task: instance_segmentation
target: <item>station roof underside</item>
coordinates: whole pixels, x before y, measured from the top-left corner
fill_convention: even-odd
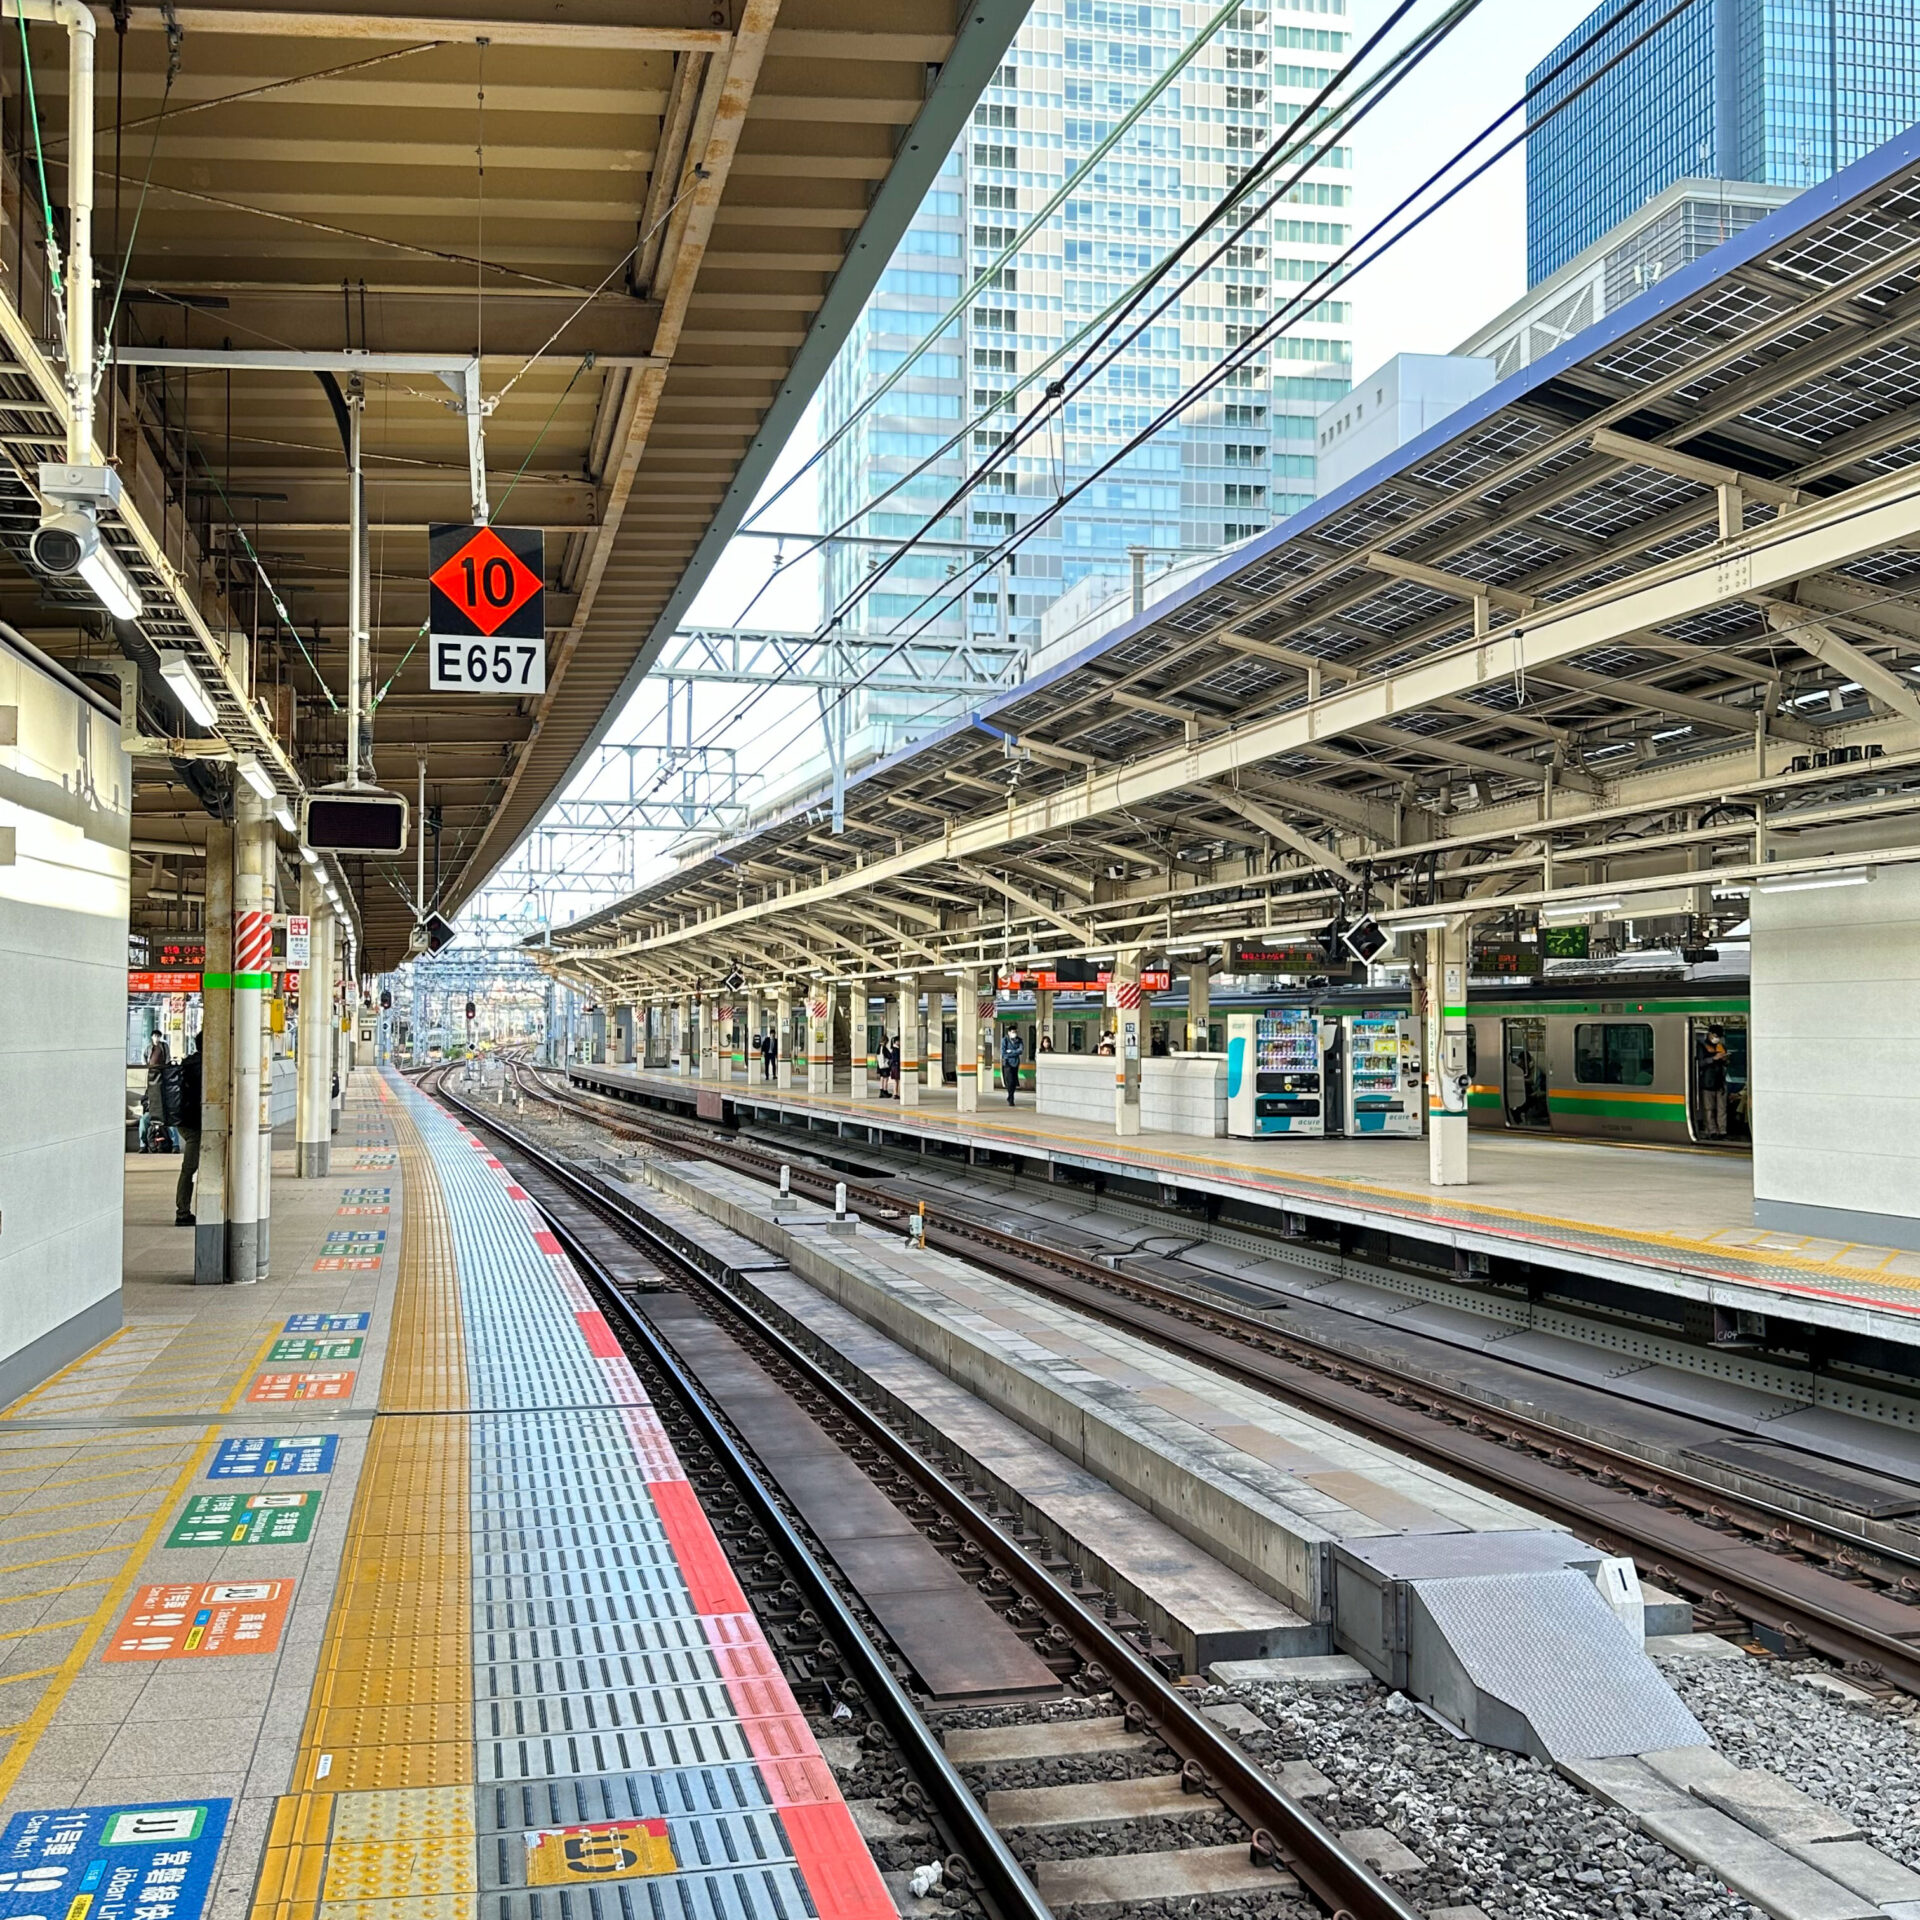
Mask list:
[[[39,460],[58,457],[68,411],[57,347],[61,323],[40,243],[34,151],[15,125],[24,88],[19,33],[4,35],[6,245],[0,252],[0,432],[10,456],[0,493],[0,618],[61,664],[107,681],[123,649],[146,663],[148,749],[136,753],[135,925],[158,899],[189,903],[207,816],[184,762],[219,760],[160,691],[151,650],[183,649],[210,695],[226,750],[253,753],[286,799],[343,777],[349,518],[342,421],[312,365],[222,361],[222,355],[364,354],[372,777],[414,798],[421,759],[437,831],[428,863],[429,903],[451,916],[564,788],[671,632],[799,417],[1027,9],[1019,0],[412,0],[405,8],[332,0],[269,8],[228,0],[165,8],[135,0],[122,35],[99,9],[95,234],[104,327],[122,249],[130,260],[95,437],[124,480],[126,508],[104,527],[147,602],[139,633],[111,631],[88,592],[39,578],[25,562]],[[435,367],[381,358],[478,359],[492,518],[545,531],[549,688],[541,697],[431,693],[427,673],[427,526],[472,519],[466,413]],[[396,861],[345,860],[370,967],[400,960],[416,917],[412,851]],[[26,26],[53,207],[67,203],[67,43],[58,26]]]
[[[736,967],[751,982],[817,973],[846,978],[1322,927],[1367,900],[1384,917],[1468,902],[1477,915],[1618,896],[1645,915],[1714,910],[1709,882],[1733,897],[1758,871],[1920,858],[1920,132],[1904,136],[1657,287],[1083,652],[847,782],[844,833],[833,833],[824,795],[712,847],[617,905],[554,934],[548,964],[604,997],[709,988]]]

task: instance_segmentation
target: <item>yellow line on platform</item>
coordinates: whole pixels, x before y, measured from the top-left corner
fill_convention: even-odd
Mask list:
[[[138,1539],[128,1549],[125,1558],[91,1615],[70,1623],[83,1629],[22,1726],[21,1733],[0,1763],[0,1802],[12,1791],[35,1748],[97,1645],[124,1603],[144,1562],[164,1534],[175,1506],[204,1468],[219,1437],[220,1427],[208,1426],[180,1471],[176,1474]],[[232,1411],[239,1403],[247,1381],[243,1372],[220,1411]],[[254,1365],[269,1351],[274,1335],[258,1342]]]
[[[0,1421],[12,1419],[24,1408],[34,1403],[78,1369],[127,1335],[131,1329],[123,1325],[81,1356],[0,1411]]]

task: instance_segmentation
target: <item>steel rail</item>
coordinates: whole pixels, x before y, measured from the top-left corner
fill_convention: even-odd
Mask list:
[[[1186,1700],[1143,1653],[1037,1564],[1018,1541],[869,1409],[799,1344],[730,1290],[717,1258],[496,1118],[450,1095],[443,1095],[477,1126],[497,1135],[567,1193],[679,1271],[691,1274],[764,1344],[887,1455],[1069,1635],[1096,1681],[1103,1681],[1128,1704],[1134,1722],[1157,1734],[1183,1762],[1182,1782],[1211,1792],[1250,1829],[1254,1855],[1282,1862],[1337,1920],[1419,1920],[1419,1912],[1341,1845],[1329,1830]],[[643,1327],[650,1352],[663,1346],[636,1305],[605,1281],[627,1322]],[[553,1215],[546,1213],[564,1242],[579,1243]],[[686,1378],[676,1364],[668,1370],[678,1384]],[[602,1265],[586,1254],[597,1274]]]
[[[1847,1578],[1781,1556],[1762,1579],[1735,1559],[1768,1552],[1759,1541],[1720,1540],[1707,1522],[1737,1507],[1832,1537],[1797,1515],[1503,1409],[1497,1412],[1382,1361],[1358,1360],[1266,1321],[953,1214],[932,1200],[924,1203],[927,1240],[1268,1391],[1277,1391],[1486,1488],[1543,1509],[1584,1539],[1623,1543],[1664,1579],[1860,1672],[1878,1672],[1905,1693],[1920,1695],[1920,1645],[1854,1616],[1821,1587],[1849,1591]],[[771,1179],[782,1160],[773,1149],[711,1136],[674,1119],[649,1113],[635,1140],[668,1141],[758,1179]],[[848,1205],[875,1224],[905,1232],[903,1195],[849,1180]],[[835,1175],[792,1165],[792,1185],[824,1198],[838,1182]],[[578,1102],[536,1087],[536,1097],[605,1126],[610,1122]],[[1705,1511],[1706,1519],[1650,1504],[1683,1493]],[[1574,1470],[1581,1463],[1616,1484],[1595,1484]],[[1495,1435],[1546,1457],[1529,1463]],[[1898,1560],[1899,1553],[1859,1540],[1865,1552]],[[1195,1334],[1207,1321],[1222,1337],[1213,1341]],[[1396,1410],[1390,1414],[1372,1401],[1383,1393]],[[1351,1387],[1326,1377],[1348,1375]]]

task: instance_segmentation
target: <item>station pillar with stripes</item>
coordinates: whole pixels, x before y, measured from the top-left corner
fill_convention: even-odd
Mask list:
[[[1141,1129],[1140,1086],[1142,995],[1140,984],[1140,951],[1123,950],[1115,955],[1109,992],[1116,1015],[1114,1058],[1116,1135],[1124,1137],[1137,1136]]]
[[[833,984],[824,980],[809,982],[807,1013],[807,1090],[810,1095],[830,1094],[832,1090],[832,1040]]]
[[[776,993],[776,1034],[777,1042],[776,1083],[780,1090],[791,1090],[793,1083],[793,1070],[792,1057],[793,1047],[792,990],[784,982]]]
[[[260,1240],[263,997],[270,980],[272,916],[266,905],[265,872],[269,826],[262,804],[250,791],[241,790],[235,801],[231,970],[215,982],[228,988],[231,1011],[230,1093],[226,1172],[226,1279],[235,1285],[258,1279]]]
[[[993,1001],[990,992],[982,994],[982,980],[991,978],[973,969],[965,969],[955,976],[956,1028],[957,1111],[963,1114],[977,1112],[979,1107],[978,1065],[981,1055],[980,1037],[983,1019],[991,1035]]]
[[[226,1180],[231,1099],[232,1005],[232,920],[235,834],[231,824],[211,819],[207,828],[202,991],[201,1075],[202,1081],[201,1153],[194,1203],[194,1276],[196,1285],[221,1285],[226,1280],[227,1246]]]
[[[1188,1051],[1209,1052],[1210,1022],[1210,969],[1208,957],[1203,954],[1188,965],[1188,1012],[1185,1044]]]
[[[900,976],[897,985],[897,999],[899,1031],[900,1067],[897,1095],[903,1107],[919,1105],[921,1055],[918,975]]]
[[[1468,921],[1463,917],[1449,919],[1445,928],[1427,933],[1424,981],[1428,1097],[1429,1177],[1431,1186],[1468,1185],[1469,1084],[1467,1015]]]

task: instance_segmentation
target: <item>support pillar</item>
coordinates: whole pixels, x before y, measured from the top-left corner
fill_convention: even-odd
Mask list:
[[[758,988],[748,990],[745,997],[744,1034],[743,1050],[746,1076],[750,1083],[758,1083],[763,1079],[764,1068],[760,1050],[760,1042],[765,1030],[765,997]]]
[[[202,1111],[201,1156],[194,1207],[194,1278],[197,1285],[223,1285],[227,1266],[226,1168],[228,1155],[232,1042],[232,925],[235,833],[231,825],[211,820],[207,829],[204,921],[205,951],[202,998]]]
[[[670,1010],[672,1054],[671,1067],[674,1074],[685,1077],[689,1071],[688,1064],[689,1037],[692,1023],[691,1002],[689,996],[681,995],[672,1004]]]
[[[906,976],[897,983],[897,1011],[900,1039],[900,1082],[898,1092],[902,1108],[919,1105],[921,1059],[919,1000],[919,982],[917,976]]]
[[[1468,1185],[1468,1092],[1467,1025],[1468,923],[1462,918],[1426,935],[1425,993],[1430,1184],[1443,1187]]]
[[[1204,956],[1191,962],[1188,969],[1188,1015],[1185,1045],[1189,1052],[1209,1052],[1210,1008],[1210,968],[1208,959]]]
[[[997,1058],[998,1033],[995,1012],[997,1005],[997,985],[993,972],[989,969],[980,976],[981,984],[979,1003],[980,1017],[976,1056],[973,1065],[976,1099],[990,1099],[994,1089],[998,1063]]]
[[[977,1113],[980,1103],[978,1065],[981,1055],[981,1030],[983,1023],[991,1034],[993,1000],[991,994],[982,994],[982,982],[991,978],[974,969],[964,969],[955,979],[956,1015],[956,1035],[957,1111],[962,1114]]]
[[[721,1079],[728,1081],[738,1079],[745,1073],[747,1062],[746,1042],[749,1023],[746,1016],[749,1005],[736,1000],[722,1002],[720,1042],[722,1050]]]
[[[265,906],[264,864],[266,821],[259,799],[247,789],[236,794],[231,970],[222,976],[230,990],[232,1032],[226,1192],[228,1213],[226,1280],[231,1284],[251,1284],[257,1280],[260,1239],[260,1119],[262,1096],[262,998],[270,981],[271,917]]]
[[[1053,1038],[1054,1005],[1055,996],[1053,991],[1036,989],[1036,1017],[1034,1055],[1036,1063],[1044,1042]],[[1037,1063],[1035,1069],[1037,1087]]]
[[[609,1050],[611,1064],[632,1065],[635,1060],[635,1007],[630,1003],[615,1006],[612,1013],[613,1023],[613,1043]]]
[[[269,963],[267,983],[259,995],[261,1085],[258,1123],[256,1279],[268,1278],[269,1264],[273,1155],[272,1083],[274,1055],[271,1022],[273,987],[270,965],[272,921],[279,908],[277,896],[278,859],[274,825],[269,817],[262,825],[262,904],[268,917]]]
[[[299,1179],[325,1178],[330,1170],[332,1030],[332,916],[326,899],[309,868],[302,880],[302,911],[310,920],[310,963],[301,979],[298,1039],[295,1173]]]
[[[1140,984],[1140,951],[1124,949],[1116,954],[1109,986],[1109,1003],[1115,1016],[1115,1119],[1117,1136],[1130,1137],[1140,1133],[1140,1068],[1143,1008]]]
[[[345,1035],[349,1015],[346,1011],[345,929],[337,918],[332,918],[329,963],[328,1032],[329,1134],[337,1134],[342,1123],[347,1074]]]
[[[868,1098],[871,1090],[870,1072],[877,1071],[869,1043],[869,995],[865,983],[857,983],[849,987],[847,1016],[850,1070],[850,1097],[857,1102]]]
[[[809,984],[807,1011],[807,1090],[810,1095],[830,1095],[832,1091],[832,1023],[834,988],[831,982],[816,980]]]
[[[700,1005],[699,1039],[700,1079],[716,1083],[720,1077],[721,1045],[717,996],[707,995],[702,997]]]
[[[791,987],[783,982],[776,992],[776,1084],[779,1090],[791,1090],[793,1083],[793,1004]]]

